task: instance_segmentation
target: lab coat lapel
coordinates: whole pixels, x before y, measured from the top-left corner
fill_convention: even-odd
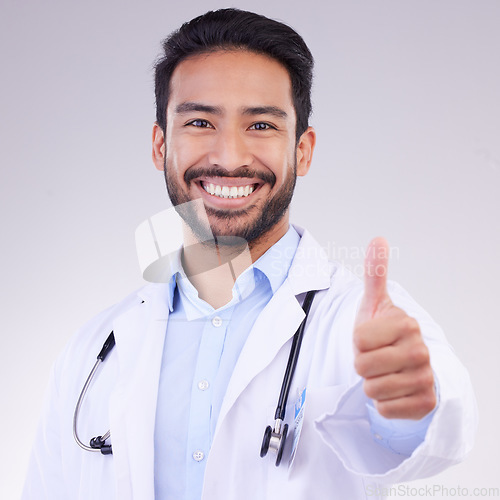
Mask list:
[[[303,311],[288,285],[284,284],[279,289],[257,319],[243,348],[230,380],[223,402],[217,425],[218,430],[227,413],[241,393],[254,377],[269,365],[283,345],[293,336],[301,321],[305,316]],[[286,314],[280,314],[279,311],[286,311]]]
[[[225,417],[239,396],[255,376],[267,367],[273,360],[282,347],[292,338],[299,326],[305,314],[296,296],[311,290],[327,289],[329,285],[329,278],[328,261],[324,251],[308,232],[296,227],[301,236],[301,240],[289,272],[289,276],[273,296],[256,321],[243,348],[232,375],[223,401],[216,429],[216,434]]]
[[[110,402],[111,441],[113,446],[113,457],[115,462],[117,498],[124,500],[135,498],[154,499],[154,430],[158,385],[168,314],[168,297],[167,286],[161,291],[161,285],[153,285],[143,290],[140,298],[145,300],[116,319],[113,326],[116,340],[116,353],[118,361],[118,381]]]

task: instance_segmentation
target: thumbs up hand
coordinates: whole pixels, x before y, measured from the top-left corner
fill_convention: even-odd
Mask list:
[[[386,239],[376,237],[369,245],[365,261],[365,284],[364,293],[356,319],[353,335],[355,354],[355,368],[358,374],[365,379],[363,387],[367,396],[373,399],[377,411],[386,418],[420,419],[432,411],[436,404],[433,373],[430,363],[429,351],[423,341],[418,322],[392,303],[387,291],[387,269],[389,249]]]

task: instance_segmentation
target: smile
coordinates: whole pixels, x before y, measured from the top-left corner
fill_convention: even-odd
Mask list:
[[[255,188],[255,184],[250,184],[243,186],[233,186],[223,185],[223,186],[211,183],[202,182],[201,184],[204,190],[211,195],[221,198],[241,198],[249,196],[253,192]]]

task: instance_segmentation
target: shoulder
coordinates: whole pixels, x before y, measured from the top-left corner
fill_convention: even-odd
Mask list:
[[[56,374],[71,373],[78,371],[87,372],[95,362],[98,354],[111,331],[116,320],[141,305],[145,301],[150,303],[165,294],[165,284],[148,284],[131,293],[117,303],[103,310],[88,321],[74,333],[57,359],[54,367]]]

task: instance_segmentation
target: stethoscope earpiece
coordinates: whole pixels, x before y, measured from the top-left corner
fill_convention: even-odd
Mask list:
[[[101,452],[104,455],[108,455],[112,454],[112,448],[111,444],[105,444],[106,439],[107,439],[106,435],[104,436],[99,436],[95,437],[90,440],[90,447]]]
[[[79,396],[76,406],[73,418],[73,433],[75,441],[80,447],[86,451],[96,452],[100,452],[104,455],[112,455],[112,445],[104,443],[110,436],[110,432],[109,430],[102,436],[95,437],[90,440],[89,447],[80,440],[77,429],[78,418],[82,404],[88,389],[100,364],[105,361],[106,357],[115,345],[114,331],[111,332],[105,341],[102,348],[97,357],[97,359],[89,375]]]

